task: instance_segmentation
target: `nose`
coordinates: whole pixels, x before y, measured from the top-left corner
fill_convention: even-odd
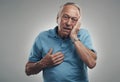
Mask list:
[[[72,23],[72,22],[71,18],[69,19],[68,20],[66,23],[69,27]]]

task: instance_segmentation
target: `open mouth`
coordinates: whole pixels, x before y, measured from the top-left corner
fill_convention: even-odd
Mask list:
[[[69,30],[73,30],[72,29],[71,27],[63,27],[63,29]]]
[[[69,27],[63,27],[63,32],[68,33],[66,34],[70,34],[70,33],[72,29]]]

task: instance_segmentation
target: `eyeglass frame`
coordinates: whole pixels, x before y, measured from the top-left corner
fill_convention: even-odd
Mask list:
[[[66,14],[63,14],[62,17],[63,19],[68,21],[70,18],[72,21],[72,23],[76,23],[77,22],[79,18],[75,17],[72,17]]]

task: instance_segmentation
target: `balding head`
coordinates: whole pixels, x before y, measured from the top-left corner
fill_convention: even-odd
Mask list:
[[[75,3],[71,2],[68,2],[66,3],[60,7],[59,11],[57,15],[58,18],[61,14],[65,6],[71,5],[77,8],[79,12],[79,15],[81,15],[81,13],[79,5]]]

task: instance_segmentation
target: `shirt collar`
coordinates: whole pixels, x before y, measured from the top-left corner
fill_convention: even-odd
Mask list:
[[[58,27],[57,25],[54,29],[50,29],[49,31],[49,35],[47,36],[54,38],[60,38],[60,37],[57,32],[58,31]],[[80,32],[79,30],[77,37],[78,36],[79,38],[80,34],[79,32]]]
[[[50,29],[49,31],[49,35],[47,36],[54,38],[58,38],[59,37],[57,33],[58,29],[58,27],[57,25],[54,29]]]

